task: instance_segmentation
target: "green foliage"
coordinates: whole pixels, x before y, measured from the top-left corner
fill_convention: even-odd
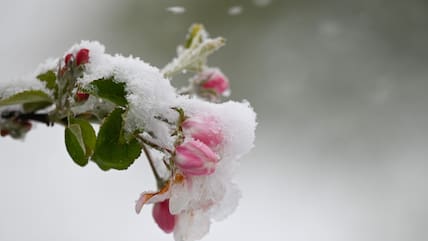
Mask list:
[[[72,158],[75,163],[81,166],[85,166],[88,162],[88,159],[85,154],[85,148],[81,129],[79,125],[77,124],[73,124],[68,127],[66,127],[65,132],[65,140],[66,148],[69,154]]]
[[[70,124],[65,130],[65,141],[67,150],[69,154],[72,158],[74,162],[81,166],[85,166],[88,162],[88,158],[92,155],[94,150],[96,141],[96,137],[94,129],[88,121],[81,119],[70,118]]]
[[[102,98],[110,101],[117,105],[124,107],[127,106],[128,102],[126,98],[125,83],[121,83],[117,82],[114,81],[113,76],[112,78],[106,79],[101,79],[95,80],[90,83],[90,87],[88,90],[89,93],[94,95],[100,98]]]
[[[17,105],[22,104],[25,112],[29,112],[36,111],[36,110],[44,108],[52,104],[53,102],[52,98],[46,93],[42,91],[38,90],[28,90],[16,94],[5,99],[0,100],[0,106]]]
[[[52,103],[47,101],[45,102],[40,102],[24,103],[23,106],[24,112],[30,113],[28,112],[34,112],[41,109],[45,108],[51,105]]]
[[[94,153],[92,158],[102,170],[114,169],[121,170],[127,169],[141,153],[141,145],[135,137],[130,138],[127,141],[123,128],[124,123],[122,114],[126,111],[119,107],[110,113],[110,115],[106,117],[100,128],[96,142]]]
[[[80,129],[81,129],[83,141],[84,143],[86,156],[89,157],[92,155],[95,147],[96,141],[96,135],[95,131],[92,126],[87,120],[74,118],[70,120],[70,124],[75,124],[79,125]]]
[[[201,43],[203,40],[203,35],[206,35],[205,29],[204,29],[203,25],[199,24],[193,24],[189,29],[189,31],[186,39],[185,48],[187,49],[193,46],[194,45]]]
[[[45,82],[47,88],[53,90],[55,89],[56,85],[56,76],[54,72],[50,70],[45,73],[43,73],[37,76],[37,80],[38,79],[43,82]]]

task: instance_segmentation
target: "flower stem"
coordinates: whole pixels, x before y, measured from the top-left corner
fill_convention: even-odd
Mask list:
[[[153,148],[162,152],[167,152],[171,154],[172,154],[172,151],[164,147],[158,145],[146,139],[141,136],[137,135],[136,137],[144,144]]]
[[[152,171],[155,177],[157,184],[157,185],[159,189],[163,187],[164,185],[164,180],[162,179],[157,171],[155,166],[154,165],[153,159],[147,147],[143,142],[142,144],[142,148],[146,156],[147,160],[148,160]]]

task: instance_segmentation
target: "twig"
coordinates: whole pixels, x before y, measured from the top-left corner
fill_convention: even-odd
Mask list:
[[[172,151],[165,147],[162,147],[146,139],[141,136],[137,135],[136,137],[143,143],[146,144],[146,145],[151,147],[162,152],[166,152],[165,151],[171,154],[172,154]]]
[[[147,147],[143,142],[142,147],[142,148],[146,156],[156,180],[158,188],[162,188],[164,184],[164,180],[161,178],[154,165],[153,159],[148,149],[147,148]]]
[[[54,123],[51,121],[48,114],[25,113],[22,113],[18,111],[11,111],[7,112],[8,111],[1,113],[1,117],[5,119],[16,119],[25,121],[30,120],[40,122],[45,124],[48,126],[53,126]]]

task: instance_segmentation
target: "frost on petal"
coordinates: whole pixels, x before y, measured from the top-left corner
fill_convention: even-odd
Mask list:
[[[237,186],[231,181],[229,176],[224,176],[224,173],[218,172],[220,173],[215,172],[213,175],[204,177],[189,177],[187,182],[180,185],[173,185],[171,188],[170,209],[173,214],[178,214],[190,210],[202,210],[210,214],[208,215],[218,221],[222,220],[231,214],[236,208],[241,197],[241,194]]]
[[[171,189],[170,208],[172,213],[178,214],[194,210],[206,212],[209,217],[218,220],[223,219],[233,212],[236,208],[241,195],[239,191],[232,181],[234,171],[235,167],[239,164],[238,159],[252,148],[254,144],[256,121],[256,116],[250,105],[246,102],[239,103],[230,101],[225,103],[219,104],[210,103],[194,98],[181,98],[179,102],[178,106],[182,107],[188,116],[198,115],[207,116],[214,116],[218,122],[223,135],[223,140],[218,149],[219,154],[221,158],[217,164],[215,172],[208,176],[194,176],[186,178],[186,182],[179,185],[173,185]]]
[[[171,186],[171,190],[170,201],[169,206],[170,204],[170,210],[172,214],[178,214],[189,207],[189,202],[191,201],[192,197],[193,196],[188,195],[189,190],[191,189],[189,186],[189,179],[184,182],[178,183],[174,185]]]
[[[214,203],[214,204],[210,210],[210,216],[217,221],[219,221],[223,220],[227,217],[232,213],[234,212],[238,205],[238,203],[241,197],[241,193],[238,187],[234,183],[230,183],[226,185],[225,184],[225,188],[224,195],[221,201]]]
[[[175,241],[192,241],[199,240],[205,235],[209,232],[210,223],[210,219],[208,215],[201,211],[194,211],[182,213],[177,216],[176,224],[174,232],[174,237]]]
[[[170,209],[173,214],[178,214],[190,210],[194,210],[198,209],[202,210],[207,211],[213,206],[213,204],[222,202],[229,181],[228,177],[219,176],[216,171],[213,175],[207,176],[198,176],[188,177],[185,182],[179,185],[173,185],[171,188]]]

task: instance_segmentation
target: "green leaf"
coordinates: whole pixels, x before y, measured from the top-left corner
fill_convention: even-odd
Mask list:
[[[135,137],[126,140],[123,128],[124,123],[122,115],[126,112],[120,108],[115,108],[105,119],[101,127],[100,128],[96,142],[94,153],[92,158],[98,165],[101,169],[106,170],[113,168],[113,169],[122,170],[127,169],[141,153],[141,146]]]
[[[50,70],[45,73],[43,73],[37,76],[37,80],[38,79],[43,82],[45,82],[47,88],[53,90],[55,89],[56,85],[56,76],[54,72]]]
[[[123,107],[127,106],[128,102],[126,98],[125,83],[119,82],[115,82],[112,77],[108,79],[101,79],[95,80],[90,83],[90,87],[88,90],[89,93],[101,98],[108,100],[118,105]]]
[[[88,158],[85,154],[85,147],[80,126],[77,124],[73,124],[68,127],[66,127],[65,132],[65,140],[66,148],[69,154],[72,158],[75,163],[81,166],[85,166],[88,162]]]
[[[202,24],[193,24],[189,29],[189,31],[186,39],[185,48],[187,49],[193,46],[194,45],[201,43],[203,41],[202,37],[204,34],[205,30]]]
[[[95,147],[96,141],[96,135],[94,130],[91,124],[86,120],[74,118],[73,118],[69,120],[72,125],[73,125],[77,124],[80,128],[81,132],[81,137],[84,144],[85,151],[85,155],[88,159],[93,153]]]
[[[42,91],[38,90],[28,90],[16,94],[5,99],[0,100],[0,107],[3,106],[11,105],[20,104],[26,105],[28,110],[29,108],[30,110],[39,108],[42,106],[46,107],[47,106],[53,103],[53,101],[50,96],[46,93]],[[25,110],[25,106],[24,107]]]
[[[30,113],[28,112],[34,112],[38,110],[43,109],[51,105],[53,103],[49,102],[33,102],[31,103],[24,103],[23,106],[24,112]]]

